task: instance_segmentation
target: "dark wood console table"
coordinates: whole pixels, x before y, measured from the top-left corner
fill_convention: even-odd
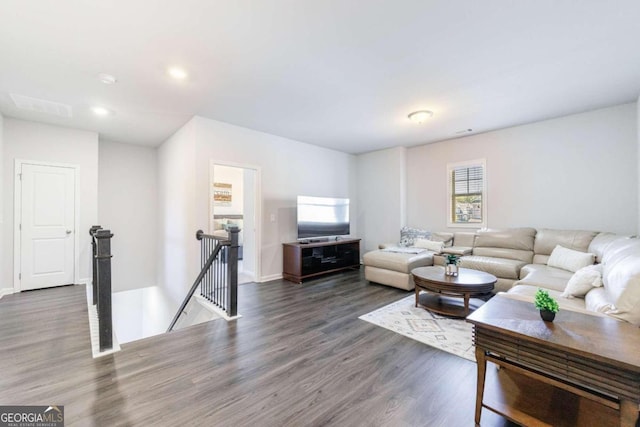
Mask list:
[[[305,279],[343,270],[360,267],[360,239],[334,239],[324,242],[308,243],[304,244],[299,242],[283,243],[283,278],[293,282],[300,283]]]
[[[628,323],[613,319],[564,310],[560,311],[553,323],[543,322],[532,303],[514,300],[498,295],[486,303],[467,318],[474,326],[477,366],[477,393],[475,419],[476,425],[480,425],[482,407],[493,411],[516,423],[533,426],[560,425],[613,425],[635,427],[638,421],[640,398],[640,329]],[[572,413],[560,404],[560,410],[539,407],[546,397],[534,387],[526,386],[515,391],[488,394],[499,395],[499,399],[488,399],[485,393],[485,380],[487,360],[499,366],[510,375],[547,386],[550,390],[568,393],[588,401],[592,409],[590,414],[579,414],[581,404],[573,405],[576,412]],[[504,398],[510,393],[522,396],[509,402]],[[607,413],[613,413],[615,418],[606,420]],[[557,419],[558,415],[569,419]]]

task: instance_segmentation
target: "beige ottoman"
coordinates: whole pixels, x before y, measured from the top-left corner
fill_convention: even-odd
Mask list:
[[[410,272],[414,268],[433,265],[433,252],[426,251],[416,254],[407,253],[389,252],[381,250],[377,250],[366,253],[363,257],[363,261],[366,280],[406,290],[413,290],[415,286]]]

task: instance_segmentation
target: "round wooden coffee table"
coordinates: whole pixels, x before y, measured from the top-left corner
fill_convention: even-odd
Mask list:
[[[494,288],[497,278],[488,273],[465,268],[459,268],[458,276],[446,276],[444,267],[436,266],[432,267],[421,267],[411,270],[415,285],[416,308],[420,304],[430,311],[450,317],[466,317],[470,312],[469,301],[471,297],[477,297],[489,294]],[[452,298],[462,298],[464,303],[462,304]],[[421,290],[428,293],[420,295]]]

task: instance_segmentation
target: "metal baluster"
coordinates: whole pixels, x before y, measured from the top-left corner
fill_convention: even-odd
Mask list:
[[[218,279],[221,262],[221,259],[222,253],[219,253],[219,256],[217,260],[216,267],[216,277],[214,281],[215,296],[214,300],[214,304],[217,304],[218,300]]]
[[[209,271],[205,277],[205,296],[209,301],[210,297],[210,278]],[[205,245],[203,249],[204,256],[209,256],[210,254],[210,239],[206,237]]]
[[[209,301],[212,303],[215,297],[214,295],[215,291],[215,278],[214,280],[215,269],[217,266],[218,259],[214,260],[213,268],[209,270],[209,282],[210,280],[209,289]],[[215,239],[211,239],[209,243],[215,247],[216,240]],[[215,249],[210,249],[213,250]]]

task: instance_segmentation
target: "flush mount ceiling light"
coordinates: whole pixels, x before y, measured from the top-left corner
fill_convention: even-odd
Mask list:
[[[114,113],[113,111],[106,108],[104,107],[96,106],[91,108],[91,110],[95,115],[103,117],[113,115]]]
[[[433,112],[428,110],[420,110],[410,113],[408,116],[409,119],[414,122],[419,124],[422,123],[433,116]]]
[[[187,78],[188,76],[187,72],[183,69],[179,67],[170,67],[167,72],[173,78],[177,80],[183,80]]]
[[[97,76],[98,80],[105,84],[110,85],[116,83],[117,81],[116,77],[110,74],[104,73],[99,73]]]

